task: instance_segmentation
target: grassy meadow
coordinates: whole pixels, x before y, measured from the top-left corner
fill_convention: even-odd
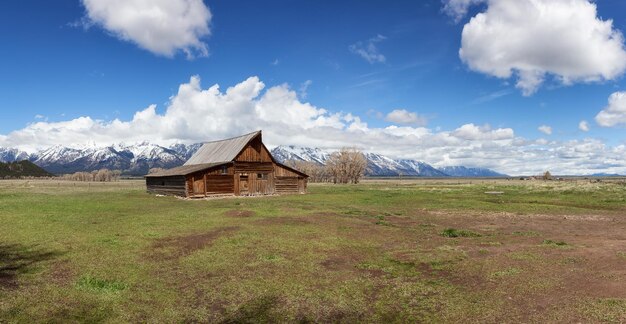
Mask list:
[[[0,322],[167,322],[463,322],[626,322],[626,184],[618,182],[592,183],[584,180],[568,182],[436,180],[368,181],[358,185],[309,185],[309,194],[258,198],[233,198],[192,201],[146,194],[143,181],[122,181],[114,183],[84,183],[22,180],[0,182]]]

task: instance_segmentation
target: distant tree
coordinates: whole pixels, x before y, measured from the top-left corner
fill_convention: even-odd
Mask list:
[[[327,167],[321,164],[313,162],[305,161],[286,160],[288,161],[284,161],[284,164],[295,169],[305,173],[309,176],[309,182],[328,182],[330,179],[328,169]]]
[[[91,172],[77,172],[73,174],[66,174],[60,177],[61,179],[73,181],[89,182],[92,181],[101,182],[105,182],[118,181],[122,171],[118,170],[101,169],[99,170],[95,170]]]
[[[548,171],[546,171],[543,175],[543,180],[552,180],[552,176],[550,172]]]
[[[341,150],[332,154],[331,155],[327,162],[328,171],[332,178],[333,183],[339,183],[343,184],[350,183],[357,184],[363,176],[367,165],[367,161],[363,153],[355,148],[342,148]]]

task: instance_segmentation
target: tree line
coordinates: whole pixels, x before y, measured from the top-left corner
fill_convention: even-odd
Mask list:
[[[118,170],[100,169],[89,172],[78,172],[71,174],[65,174],[58,177],[64,180],[74,181],[93,182],[107,182],[118,181],[120,177],[122,172]]]
[[[339,184],[345,184],[350,183],[357,184],[364,175],[367,167],[367,160],[362,152],[354,148],[344,148],[331,154],[325,166],[314,162],[286,160],[285,164],[309,175],[309,182],[325,182]]]

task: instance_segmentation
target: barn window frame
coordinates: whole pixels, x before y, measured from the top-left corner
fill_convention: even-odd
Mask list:
[[[267,180],[268,178],[268,174],[266,173],[257,173],[257,179],[262,180]]]
[[[221,174],[228,174],[228,167],[225,165],[224,164],[221,168]]]

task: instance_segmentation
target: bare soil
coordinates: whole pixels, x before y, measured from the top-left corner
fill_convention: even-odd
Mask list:
[[[205,248],[218,238],[224,235],[238,230],[238,227],[224,227],[204,233],[193,234],[184,236],[170,237],[157,240],[151,247],[150,251],[146,254],[148,258],[154,260],[171,260],[180,258],[190,254],[198,250]]]

